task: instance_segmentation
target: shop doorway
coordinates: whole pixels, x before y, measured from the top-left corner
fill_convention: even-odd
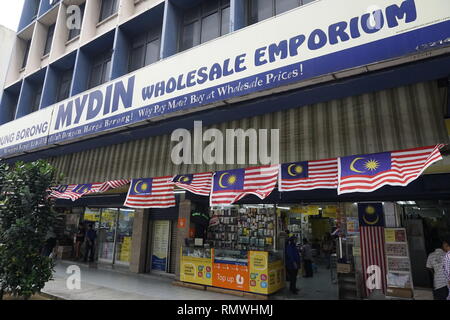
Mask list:
[[[446,200],[439,200],[417,201],[412,200],[410,201],[400,201],[396,203],[401,205],[403,210],[403,226],[406,227],[411,258],[411,262],[413,282],[415,287],[420,287],[431,288],[431,275],[427,272],[426,263],[428,255],[442,246],[442,240],[448,237],[450,233],[450,201]]]
[[[177,235],[176,220],[168,219],[156,220],[151,221],[149,231],[150,229],[150,237],[147,272],[163,274],[175,274],[176,264],[176,251]]]
[[[85,224],[94,223],[94,229],[97,230],[97,252],[96,254],[100,263],[129,266],[131,250],[133,223],[135,211],[131,209],[117,208],[86,208],[84,214],[84,220]]]

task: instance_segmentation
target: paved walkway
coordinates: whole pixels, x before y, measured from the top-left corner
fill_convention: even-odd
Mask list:
[[[103,266],[99,268],[90,268],[84,264],[78,264],[81,270],[81,289],[69,290],[65,284],[70,275],[66,273],[67,267],[77,263],[64,261],[58,261],[54,273],[54,280],[48,282],[43,290],[43,293],[66,300],[245,300],[246,298],[231,295],[180,287],[172,285],[173,279],[166,276],[143,274],[133,274],[119,268],[111,270]],[[299,276],[297,286],[300,290],[298,295],[294,295],[286,288],[272,297],[273,299],[302,300],[332,300],[338,298],[337,285],[331,283],[330,271],[320,266],[313,278],[303,278]]]
[[[297,287],[299,291],[297,295],[292,294],[288,289],[289,283],[286,283],[286,287],[280,292],[273,296],[274,299],[281,300],[338,300],[338,287],[336,283],[332,283],[330,271],[323,266],[319,265],[317,270],[311,278],[303,278],[300,271],[297,280]]]
[[[242,300],[246,298],[236,296],[180,287],[172,285],[173,279],[163,276],[136,274],[92,268],[79,264],[81,271],[81,290],[69,290],[66,285],[67,278],[71,275],[66,273],[67,267],[74,263],[64,262],[58,261],[54,273],[54,280],[48,282],[42,291],[47,294],[60,298],[68,300]]]

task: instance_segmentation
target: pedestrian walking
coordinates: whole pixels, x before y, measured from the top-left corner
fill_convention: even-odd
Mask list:
[[[86,233],[86,246],[85,251],[84,262],[87,262],[88,256],[89,258],[89,262],[94,262],[95,244],[97,235],[95,230],[94,229],[92,224],[88,224],[88,229]]]
[[[448,282],[445,276],[444,271],[443,264],[445,255],[448,250],[449,244],[445,241],[443,241],[437,245],[435,245],[436,249],[431,253],[429,255],[427,259],[426,266],[432,276],[433,282],[433,296],[434,300],[446,300],[449,294],[448,285],[447,287]]]

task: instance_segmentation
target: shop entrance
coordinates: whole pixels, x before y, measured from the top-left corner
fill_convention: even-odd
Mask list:
[[[428,255],[442,246],[442,240],[448,238],[450,231],[450,201],[446,200],[439,200],[419,201],[400,201],[396,203],[402,206],[402,212],[403,224],[406,228],[409,242],[409,247],[411,258],[411,262],[413,282],[415,287],[424,287],[431,288],[432,283],[430,274],[427,273],[426,263]]]
[[[290,292],[288,282],[284,289],[275,295],[275,299],[319,299],[331,300],[338,299],[338,288],[337,283],[336,264],[332,262],[336,252],[336,241],[333,235],[336,229],[337,208],[337,204],[331,203],[315,203],[313,204],[279,204],[277,207],[277,213],[279,224],[279,230],[287,239],[293,236],[296,238],[296,245],[301,257],[300,269],[298,270],[297,283],[298,294],[295,295]]]
[[[84,214],[84,220],[85,224],[92,223],[97,233],[97,251],[98,261],[102,263],[113,264],[128,266],[130,261],[131,245],[134,215],[135,210],[120,208],[86,208]]]
[[[176,252],[177,231],[176,226],[177,221],[172,219],[166,219],[162,220],[151,220],[149,228],[149,236],[147,272],[161,274],[175,274]]]

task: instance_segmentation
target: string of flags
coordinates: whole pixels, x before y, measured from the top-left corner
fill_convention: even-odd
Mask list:
[[[443,159],[440,150],[445,145],[440,145],[389,152],[335,158],[331,159],[286,163],[279,165],[273,165],[193,174],[126,180],[115,180],[99,183],[72,185],[61,185],[52,190],[50,196],[54,198],[76,200],[83,196],[91,193],[102,192],[120,187],[130,183],[130,185],[124,206],[135,208],[167,208],[176,206],[174,190],[175,186],[201,196],[210,196],[210,206],[222,206],[231,205],[250,193],[264,200],[274,190],[277,185],[280,192],[320,189],[337,189],[338,195],[355,192],[372,192],[386,185],[397,186],[406,186],[417,178],[432,164]]]

